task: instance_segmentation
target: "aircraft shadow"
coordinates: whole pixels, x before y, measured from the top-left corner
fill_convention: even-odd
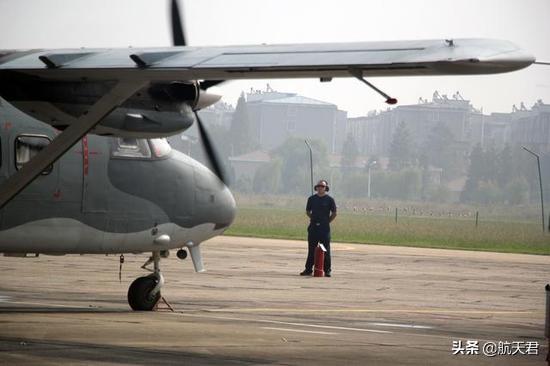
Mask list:
[[[39,314],[43,313],[52,314],[68,314],[66,313],[77,314],[81,313],[83,314],[98,313],[96,314],[123,313],[130,313],[133,311],[130,309],[123,309],[93,308],[73,307],[75,308],[69,307],[60,308],[58,307],[14,307],[0,306],[0,314],[7,314],[5,313],[15,314],[19,313],[24,314]]]
[[[274,361],[262,359],[221,355],[202,354],[185,351],[169,350],[113,345],[93,344],[65,341],[49,341],[15,338],[0,337],[0,351],[3,355],[4,360],[8,361],[12,358],[21,361],[28,358],[29,363],[38,358],[46,363],[50,360],[60,364],[66,363],[71,364],[75,363],[92,364],[107,363],[111,364],[116,363],[138,365],[199,365],[245,365],[270,364]]]

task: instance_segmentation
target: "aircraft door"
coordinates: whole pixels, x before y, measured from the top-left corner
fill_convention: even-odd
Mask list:
[[[3,142],[5,141],[5,140],[4,136],[0,135],[0,184],[7,178],[6,167],[6,152],[7,152]],[[3,210],[0,209],[0,227],[2,227],[2,223]],[[1,129],[1,124],[0,127]]]
[[[82,171],[83,175],[82,210],[83,213],[106,213],[108,206],[108,199],[109,195],[108,191],[110,184],[107,174],[108,168],[108,154],[105,154],[109,149],[105,138],[91,137],[85,136],[82,140]]]
[[[6,165],[4,161],[5,152],[4,151],[3,136],[0,136],[0,182],[2,182],[5,178],[6,180],[7,175],[5,172],[5,165]]]

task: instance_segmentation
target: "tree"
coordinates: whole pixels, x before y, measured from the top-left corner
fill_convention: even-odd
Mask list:
[[[421,188],[421,170],[413,168],[409,168],[398,172],[386,171],[376,171],[372,177],[372,193],[374,197],[380,197],[407,200],[415,200],[420,198]]]
[[[447,187],[443,185],[439,185],[439,186],[431,188],[427,193],[427,198],[431,201],[442,203],[450,203],[452,200],[451,192],[450,191]]]
[[[359,156],[359,150],[355,139],[352,133],[348,133],[347,137],[342,149],[341,167],[343,172],[348,171],[355,166],[356,163]]]
[[[524,177],[517,177],[510,181],[504,188],[505,197],[509,204],[514,205],[519,205],[528,203],[529,199],[529,185],[527,181]]]
[[[311,192],[310,181],[310,170],[309,151],[303,139],[291,137],[284,142],[281,146],[274,150],[272,155],[280,158],[282,162],[281,173],[281,188],[286,193],[296,193],[305,194]],[[328,160],[328,152],[326,147],[321,140],[309,140],[312,149],[313,157],[314,181],[321,178],[326,179],[329,171]]]
[[[251,151],[255,148],[256,144],[252,136],[248,112],[244,93],[242,93],[239,99],[231,122],[231,126],[229,132],[229,138],[231,142],[231,155],[234,156],[244,154]]]
[[[390,146],[389,157],[389,169],[393,171],[399,171],[405,168],[410,166],[412,161],[412,145],[410,141],[410,136],[406,126],[405,122],[401,121],[395,131],[393,135],[392,141]]]
[[[491,204],[501,202],[503,198],[503,192],[494,181],[483,181],[479,183],[479,186],[474,196],[474,201],[484,204]]]
[[[448,126],[444,123],[439,122],[433,129],[426,142],[425,151],[430,165],[443,169],[442,177],[445,181],[449,181],[461,175],[462,169],[462,160],[457,150],[454,135]]]
[[[512,181],[512,180],[517,173],[517,171],[514,171],[514,163],[512,155],[512,151],[510,146],[506,145],[497,155],[495,164],[496,166],[496,180],[499,186],[499,187],[503,188]]]
[[[470,202],[475,201],[480,182],[484,179],[485,175],[485,158],[483,150],[480,144],[477,144],[472,151],[470,155],[470,164],[468,169],[467,178],[463,191],[461,192],[460,201],[463,202]]]
[[[253,179],[252,188],[255,193],[274,193],[278,191],[280,187],[281,173],[282,161],[279,159],[273,159],[272,161],[259,168],[256,172]]]
[[[493,146],[489,146],[485,151],[483,160],[484,164],[484,168],[483,180],[487,182],[492,182],[497,184],[498,180],[499,173],[498,160],[498,154],[496,150]]]

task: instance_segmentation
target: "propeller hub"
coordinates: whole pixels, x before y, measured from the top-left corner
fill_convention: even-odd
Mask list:
[[[202,91],[201,91],[198,96],[193,107],[194,107],[194,110],[200,110],[214,104],[220,100],[222,96],[217,94],[209,93]]]

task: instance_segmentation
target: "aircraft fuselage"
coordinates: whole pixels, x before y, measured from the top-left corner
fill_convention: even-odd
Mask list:
[[[57,254],[80,253],[132,253],[158,251],[195,245],[223,232],[231,223],[235,215],[235,202],[228,188],[207,168],[186,155],[170,149],[165,140],[104,137],[88,135],[74,146],[0,211],[0,253],[36,253]],[[0,99],[0,183],[15,172],[41,145],[46,144],[60,132],[22,113]]]

